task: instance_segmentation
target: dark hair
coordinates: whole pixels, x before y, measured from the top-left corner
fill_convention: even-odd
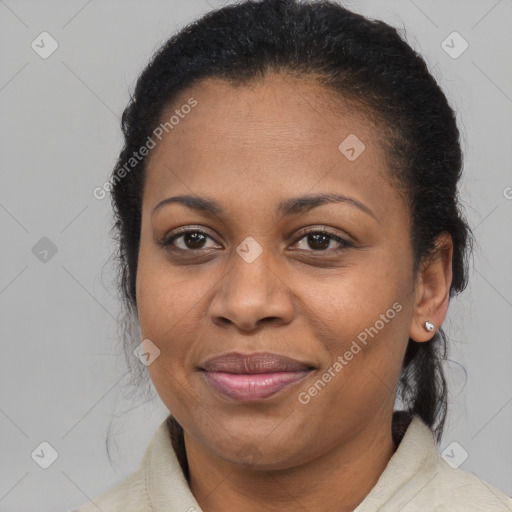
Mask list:
[[[471,233],[461,213],[457,193],[457,184],[462,172],[462,155],[455,115],[440,87],[431,75],[423,58],[407,44],[396,29],[381,21],[372,20],[348,10],[333,1],[265,0],[239,2],[210,12],[171,37],[154,55],[139,77],[132,97],[122,116],[122,126],[125,142],[112,175],[112,197],[115,220],[114,229],[119,246],[116,259],[119,266],[118,283],[126,308],[122,322],[126,354],[133,359],[132,351],[140,341],[132,336],[136,306],[135,287],[141,223],[141,207],[146,158],[140,160],[126,176],[117,180],[118,172],[147,139],[161,122],[164,111],[182,91],[206,77],[221,78],[234,85],[265,77],[272,72],[282,72],[299,77],[310,76],[345,100],[358,105],[374,122],[386,152],[390,177],[407,199],[412,217],[411,241],[414,257],[414,273],[420,262],[434,253],[437,236],[449,232],[453,241],[451,297],[465,288],[467,281],[467,262],[472,240]],[[442,362],[446,357],[447,337],[440,328],[429,342],[418,343],[410,339],[406,350],[398,391],[406,411],[395,411],[394,421],[399,420],[393,434],[397,440],[414,413],[420,416],[440,441],[447,413],[447,391]],[[172,418],[169,424],[175,445],[180,446],[181,426]],[[135,363],[140,369],[136,379],[147,378],[145,366]]]

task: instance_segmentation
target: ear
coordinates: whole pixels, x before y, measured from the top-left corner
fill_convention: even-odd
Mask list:
[[[422,262],[418,271],[415,287],[415,302],[409,337],[416,342],[425,342],[431,339],[446,317],[449,301],[449,295],[452,278],[452,266],[453,244],[451,236],[447,233],[442,233],[436,240],[434,253]],[[425,321],[431,322],[434,326],[434,330],[430,332],[425,329]]]

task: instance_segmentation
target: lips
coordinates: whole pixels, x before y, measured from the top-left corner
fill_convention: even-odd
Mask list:
[[[208,359],[201,368],[209,385],[218,392],[225,396],[238,401],[253,401],[271,397],[279,391],[301,381],[315,368],[311,365],[279,354],[267,353],[258,353],[247,355],[234,352]]]
[[[240,374],[257,374],[279,372],[292,372],[308,370],[312,368],[312,366],[290,358],[278,354],[268,353],[259,353],[247,355],[232,352],[207,360],[203,365],[203,369],[209,372],[222,372]]]

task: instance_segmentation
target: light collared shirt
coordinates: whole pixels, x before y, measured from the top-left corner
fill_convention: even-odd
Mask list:
[[[473,474],[448,463],[452,453],[445,454],[446,460],[437,452],[432,432],[418,415],[414,415],[398,447],[375,485],[354,512],[512,512],[512,499],[496,488]],[[151,439],[137,471],[97,498],[71,512],[202,512],[189,487],[172,445],[166,419],[161,424]]]

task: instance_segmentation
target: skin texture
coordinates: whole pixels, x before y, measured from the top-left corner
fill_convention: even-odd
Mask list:
[[[204,511],[331,510],[352,511],[372,489],[393,453],[391,421],[400,370],[409,336],[417,342],[426,342],[434,335],[423,328],[426,319],[438,327],[446,316],[451,275],[451,237],[440,237],[438,253],[414,275],[409,210],[387,173],[377,129],[365,117],[315,81],[275,74],[238,88],[218,79],[208,79],[186,90],[173,103],[170,114],[194,96],[199,104],[167,134],[149,156],[144,194],[137,285],[137,305],[143,339],[150,339],[162,352],[148,368],[158,395],[184,428],[191,490]],[[305,362],[316,368],[304,380],[266,399],[251,403],[235,402],[213,391],[197,368],[208,358],[232,351],[244,353],[273,352]],[[402,307],[362,348],[306,405],[297,396],[311,387],[351,346],[354,340],[397,303]],[[328,203],[290,217],[281,217],[275,210],[281,200],[317,193],[337,193],[361,201],[372,215],[348,203]],[[174,202],[151,212],[165,198],[184,194],[215,199],[225,211],[219,216],[196,211]],[[351,133],[365,144],[365,150],[354,162],[346,158],[337,147]],[[209,237],[201,240],[179,237],[167,248],[157,243],[185,226],[205,231]],[[263,252],[250,264],[235,251],[248,235],[257,241]],[[304,228],[323,228],[353,245],[345,247],[333,239],[309,239]],[[249,452],[254,454],[251,464],[240,455]]]

